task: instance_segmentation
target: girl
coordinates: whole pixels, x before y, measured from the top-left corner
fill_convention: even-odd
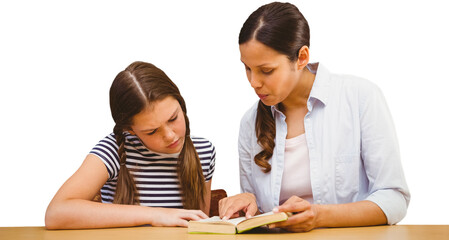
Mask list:
[[[293,4],[275,2],[261,7],[251,14],[242,27],[239,37],[239,48],[248,79],[260,99],[243,117],[241,121],[239,140],[240,178],[242,194],[224,199],[220,202],[220,216],[226,218],[234,217],[242,209],[248,218],[259,212],[280,211],[296,213],[286,221],[271,226],[299,232],[321,227],[335,227],[395,224],[405,216],[410,196],[401,165],[397,140],[392,119],[384,98],[379,88],[369,81],[351,76],[331,74],[321,63],[309,63],[309,27],[307,21]]]
[[[45,222],[48,229],[65,229],[122,227],[149,224],[153,226],[187,226],[187,221],[206,218],[209,211],[211,180],[214,171],[215,157],[215,149],[209,141],[203,138],[191,137],[185,103],[177,87],[164,72],[151,64],[143,62],[134,62],[117,75],[110,89],[110,108],[115,124],[114,131],[98,143],[87,156],[80,168],[62,186],[51,201],[46,212]],[[102,203],[91,201],[101,188]]]

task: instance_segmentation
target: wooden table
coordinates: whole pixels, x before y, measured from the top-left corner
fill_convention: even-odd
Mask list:
[[[122,228],[99,229],[85,230],[47,230],[43,227],[0,227],[0,240],[25,240],[30,239],[37,240],[42,239],[49,240],[58,239],[69,240],[73,239],[90,240],[101,240],[128,239],[132,240],[177,239],[200,240],[215,239],[219,240],[234,239],[255,239],[259,240],[268,239],[302,239],[313,240],[317,239],[334,240],[349,240],[353,239],[362,240],[393,240],[412,239],[449,240],[449,225],[397,225],[393,226],[377,226],[373,227],[339,228],[317,229],[310,232],[304,233],[250,233],[234,235],[202,234],[188,234],[186,228],[161,227],[144,227]]]

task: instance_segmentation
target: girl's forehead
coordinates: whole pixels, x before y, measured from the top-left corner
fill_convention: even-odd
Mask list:
[[[140,130],[144,130],[153,128],[157,128],[161,125],[169,120],[181,109],[178,101],[174,97],[169,96],[161,100],[153,102],[145,107],[140,113],[136,114],[133,118],[133,127],[137,128]]]

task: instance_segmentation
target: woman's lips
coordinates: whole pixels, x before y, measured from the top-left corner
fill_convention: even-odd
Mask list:
[[[257,94],[260,99],[263,100],[269,95],[267,94]]]

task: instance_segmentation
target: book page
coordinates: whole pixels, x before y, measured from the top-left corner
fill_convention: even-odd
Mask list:
[[[253,218],[246,219],[246,217],[240,217],[227,220],[225,221],[228,222],[229,222],[235,225],[237,225],[242,222],[246,220],[250,220],[250,219],[266,216],[275,214],[272,212],[269,212],[255,216],[251,217]]]
[[[256,217],[261,217],[275,214],[271,211],[266,213],[265,213],[254,216],[253,218]]]
[[[205,219],[198,220],[197,222],[206,222],[204,223],[211,222],[218,222],[222,221],[220,217],[219,216],[216,216],[212,217]]]
[[[218,216],[213,216],[213,217],[205,219],[198,220],[197,222],[209,223],[216,222],[225,222],[233,224],[233,225],[237,225],[241,222],[247,220],[246,217],[242,217],[234,218],[228,220],[224,220],[222,219]],[[260,217],[261,217],[269,215],[273,215],[273,212],[268,212],[263,214],[262,214],[255,216],[249,219]]]

